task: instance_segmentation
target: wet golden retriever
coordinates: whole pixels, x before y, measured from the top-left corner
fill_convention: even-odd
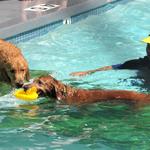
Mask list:
[[[21,50],[14,45],[10,43],[0,39],[0,81],[3,81],[9,83],[13,86],[21,87],[23,85],[24,81],[25,80],[29,80],[29,70],[27,61],[26,61],[21,52]]]
[[[150,102],[150,95],[148,94],[140,93],[132,91],[120,90],[100,90],[102,89],[95,90],[79,89],[66,85],[52,77],[53,76],[47,75],[49,76],[42,76],[34,80],[33,83],[30,83],[23,86],[24,89],[26,90],[32,87],[36,87],[39,95],[44,96],[49,96],[56,99],[57,100],[65,102],[67,104],[80,104],[97,102],[111,100],[127,100],[133,102],[143,102],[141,103],[147,102],[145,103]]]

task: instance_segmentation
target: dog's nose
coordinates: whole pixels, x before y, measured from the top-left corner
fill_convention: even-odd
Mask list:
[[[16,83],[16,87],[19,88],[21,88],[23,85],[24,84],[23,81],[20,81]]]
[[[24,85],[23,88],[25,91],[28,90],[29,86],[28,88],[28,85]]]

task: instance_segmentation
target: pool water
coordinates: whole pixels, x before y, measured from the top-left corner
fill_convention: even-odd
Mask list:
[[[146,45],[139,40],[149,35],[150,23],[150,8],[149,10],[150,1],[144,0],[136,0],[130,1],[124,0],[113,4],[109,4],[104,7],[114,7],[98,15],[92,16],[74,24],[68,25],[63,25],[45,35],[17,45],[21,48],[32,70],[38,70],[50,72],[55,77],[63,82],[77,87],[89,89],[101,88],[110,89],[122,89],[133,90],[141,92],[150,92],[150,86],[148,78],[149,73],[144,71],[130,70],[106,71],[100,72],[84,77],[73,77],[69,75],[71,72],[87,70],[109,65],[120,63],[130,59],[142,57],[146,55],[145,49]],[[79,106],[70,106],[58,103],[49,98],[42,98],[34,103],[24,103],[16,99],[12,96],[11,91],[6,85],[2,85],[0,101],[0,149],[35,149],[39,150],[52,149],[59,150],[63,149],[68,150],[84,149],[125,150],[148,150],[150,146],[150,136],[149,132],[150,128],[150,105],[140,107],[136,105],[128,104],[121,102],[115,102],[111,103],[105,102]],[[3,90],[7,89],[7,93]]]

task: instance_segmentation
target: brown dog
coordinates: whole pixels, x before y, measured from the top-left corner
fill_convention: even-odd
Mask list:
[[[0,81],[4,81],[11,84],[13,86],[21,87],[23,85],[24,81],[25,80],[29,80],[29,73],[28,64],[24,57],[23,56],[20,49],[17,48],[17,47],[10,43],[3,40],[0,40]]]
[[[52,97],[58,100],[63,101],[68,104],[76,104],[91,103],[100,101],[113,100],[127,100],[135,102],[149,102],[150,100],[150,95],[136,92],[131,91],[119,90],[92,90],[80,89],[74,88],[68,85],[66,85],[59,81],[55,79],[51,76],[50,75],[48,76],[43,76],[38,78],[33,81],[33,83],[25,85],[22,87],[26,90],[32,87],[36,87],[38,91],[39,95],[48,96]]]

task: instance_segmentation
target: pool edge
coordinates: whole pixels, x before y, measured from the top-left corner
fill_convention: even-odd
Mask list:
[[[108,0],[98,1],[100,0],[95,0],[95,3],[91,3],[94,5],[88,5],[94,0],[88,0],[90,1],[86,2],[86,6],[83,10],[83,4],[85,7],[85,3],[81,4],[80,5],[71,7],[64,10],[62,10],[62,14],[60,11],[53,14],[54,15],[49,15],[43,16],[38,19],[33,20],[29,20],[28,23],[24,24],[20,24],[13,26],[10,28],[6,28],[5,30],[1,31],[0,32],[1,38],[2,38],[15,44],[21,42],[29,40],[38,36],[44,35],[45,34],[51,30],[63,24],[64,22],[64,20],[71,19],[71,23],[74,23],[83,19],[91,15],[97,15],[101,13],[102,11],[98,8],[100,8],[108,4],[109,3],[114,3],[122,0],[113,0],[109,2],[106,1]],[[78,12],[77,10],[78,7]]]

